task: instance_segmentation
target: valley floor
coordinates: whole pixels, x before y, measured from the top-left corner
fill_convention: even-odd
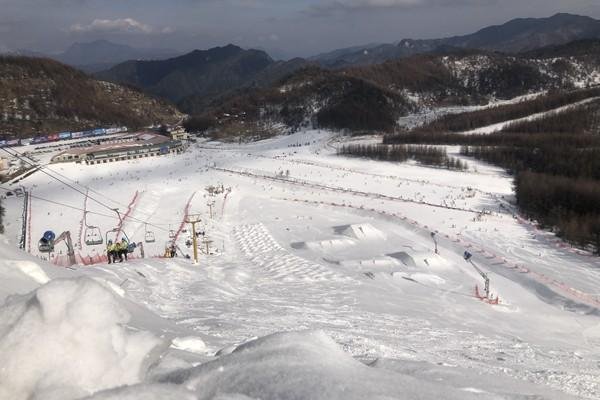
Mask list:
[[[303,349],[322,351],[323,360],[343,358],[336,345],[349,355],[348,368],[328,365],[320,379],[348,384],[347,398],[386,396],[393,398],[523,398],[537,394],[542,398],[600,398],[599,350],[600,342],[600,261],[589,254],[564,246],[557,238],[522,219],[512,205],[512,181],[502,170],[469,159],[467,172],[337,157],[335,147],[348,140],[327,132],[310,131],[245,145],[202,142],[193,146],[183,155],[94,166],[70,164],[50,165],[47,172],[60,174],[91,190],[88,199],[39,172],[21,182],[32,191],[27,249],[38,258],[37,241],[45,230],[70,231],[80,261],[98,260],[105,246],[86,246],[85,239],[96,226],[107,238],[116,239],[116,233],[104,234],[120,224],[111,207],[129,216],[119,228],[133,241],[143,242],[145,257],[110,265],[103,263],[60,270],[59,275],[92,277],[133,307],[131,325],[172,342],[142,381],[144,390],[161,391],[151,385],[176,382],[202,399],[233,393],[259,398],[282,398],[282,389],[251,368],[228,380],[215,379],[210,365],[225,365],[234,347],[255,338],[278,333],[282,335],[259,340],[257,346],[268,351],[290,343],[304,343]],[[193,254],[186,243],[191,237],[185,220],[199,213],[208,242],[202,241],[199,266],[182,256]],[[7,241],[16,246],[21,229],[22,199],[7,199]],[[500,305],[490,305],[475,297],[475,288],[483,289],[483,279],[463,257],[465,249],[473,254],[473,261],[490,276],[492,293],[500,299]],[[324,384],[330,390],[298,394],[298,398],[345,398],[338,386]],[[176,240],[180,250],[177,259],[160,258],[168,241]],[[299,370],[318,371],[318,355]],[[299,390],[288,377],[278,377],[287,390]],[[2,288],[1,295],[32,290],[26,285],[21,289]],[[62,247],[52,261],[60,265],[67,260]],[[361,386],[352,378],[355,373],[369,378]],[[156,236],[153,244],[143,240],[149,230]],[[58,273],[39,260],[49,275]],[[205,189],[210,186],[218,188],[213,196]],[[440,254],[434,253],[433,231]],[[308,334],[290,333],[305,330],[322,332]],[[137,309],[141,305],[157,317]],[[212,382],[205,389],[198,382]],[[293,350],[290,360],[302,352]]]

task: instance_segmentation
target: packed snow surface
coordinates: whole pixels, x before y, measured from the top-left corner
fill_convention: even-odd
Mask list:
[[[522,219],[512,205],[512,179],[497,168],[465,158],[470,170],[463,172],[337,157],[334,148],[347,140],[323,131],[308,131],[250,144],[197,143],[182,155],[96,165],[60,164],[47,167],[47,172],[60,175],[89,196],[84,196],[39,172],[20,182],[31,191],[30,204],[22,198],[6,199],[6,236],[0,237],[0,356],[0,398],[12,399],[376,399],[541,399],[600,398],[600,317],[600,264],[590,254],[564,246],[557,238]],[[89,236],[101,236],[104,242],[125,237],[141,245],[126,262],[107,265],[102,259],[105,245],[85,244]],[[58,243],[53,255],[38,253],[37,240],[47,230],[70,233],[79,265],[69,266],[65,243]],[[500,305],[489,305],[475,296],[483,287],[483,278],[462,256],[465,249],[472,253],[474,263],[490,277],[492,295],[500,297]],[[198,217],[199,265],[190,260],[191,227],[183,221]],[[29,210],[24,252],[16,249],[22,229],[23,208]],[[165,245],[177,243],[177,258],[164,258]]]
[[[0,399],[28,399],[33,397],[59,399],[74,398],[99,390],[124,385],[138,383],[142,377],[143,367],[151,352],[161,341],[149,332],[131,332],[121,325],[129,321],[129,313],[120,306],[114,294],[89,278],[54,280],[30,294],[10,297],[0,312],[0,353],[3,357],[3,365],[0,371]]]

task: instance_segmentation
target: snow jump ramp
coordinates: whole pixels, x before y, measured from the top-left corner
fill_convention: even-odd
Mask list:
[[[385,240],[386,238],[385,234],[368,223],[364,223],[362,224],[351,224],[347,225],[337,226],[333,228],[336,234],[342,235],[356,239],[361,240]]]

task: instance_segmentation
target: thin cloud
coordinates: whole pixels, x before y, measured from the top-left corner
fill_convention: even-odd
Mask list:
[[[423,0],[343,0],[338,2],[341,3],[347,7],[354,8],[370,8],[374,7],[378,8],[383,7],[409,6],[423,3]]]
[[[117,19],[94,19],[90,24],[83,24],[79,23],[72,25],[69,29],[70,32],[77,33],[139,33],[143,34],[162,33],[172,33],[173,29],[168,27],[162,28],[156,28],[138,21],[132,18],[119,18]]]
[[[499,0],[331,0],[320,4],[314,4],[303,12],[311,16],[319,16],[323,17],[338,13],[345,13],[357,11],[372,10],[379,10],[389,8],[409,8],[429,6],[455,6],[493,4]]]
[[[406,7],[424,4],[425,0],[335,0],[313,5],[306,10],[306,13],[315,16],[327,16],[333,13],[340,12],[344,12],[362,9],[373,9],[397,7]]]

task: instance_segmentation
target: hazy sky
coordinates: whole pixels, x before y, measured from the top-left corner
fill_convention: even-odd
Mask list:
[[[245,47],[264,48],[275,56],[306,56],[337,48],[376,42],[392,42],[405,38],[430,38],[469,33],[487,25],[499,24],[516,17],[546,17],[558,12],[569,12],[600,18],[600,0],[300,0],[0,0],[0,49],[26,49],[57,53],[76,41],[82,42],[102,38],[139,47],[160,47],[184,51],[196,48],[202,49],[232,43]]]

